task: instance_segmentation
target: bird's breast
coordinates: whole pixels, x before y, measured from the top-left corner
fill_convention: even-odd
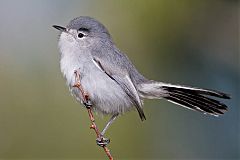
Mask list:
[[[77,100],[81,102],[83,98],[78,88],[71,87],[75,84],[75,75],[73,71],[78,70],[80,74],[80,82],[83,89],[89,96],[93,104],[95,109],[100,112],[106,114],[110,114],[123,113],[131,109],[132,105],[131,101],[127,95],[119,85],[112,79],[95,65],[92,59],[81,57],[75,59],[68,56],[69,57],[62,57],[60,64],[61,66],[61,70],[66,80],[71,92]]]

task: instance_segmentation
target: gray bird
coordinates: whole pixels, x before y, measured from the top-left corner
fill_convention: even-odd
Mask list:
[[[61,71],[66,79],[67,83],[71,92],[79,102],[86,104],[83,96],[76,87],[72,87],[76,84],[74,71],[78,71],[80,76],[80,81],[82,88],[88,95],[94,111],[99,112],[105,115],[113,115],[101,133],[102,136],[117,117],[122,114],[133,109],[137,110],[142,121],[146,119],[143,109],[143,101],[145,98],[150,99],[163,99],[189,109],[216,116],[221,115],[227,110],[227,106],[217,100],[210,98],[215,97],[229,99],[229,95],[216,91],[178,85],[174,85],[147,79],[141,74],[137,70],[127,56],[117,48],[105,26],[98,21],[90,17],[81,16],[74,19],[65,27],[54,25],[53,27],[61,31],[58,44],[60,51],[61,58],[60,63]],[[98,144],[105,144],[109,143],[109,140],[103,138],[103,140],[97,140]]]

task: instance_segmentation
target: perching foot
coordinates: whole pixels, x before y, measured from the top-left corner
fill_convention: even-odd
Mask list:
[[[83,103],[86,108],[91,108],[92,106],[92,102],[89,100],[87,100],[84,102]]]
[[[101,147],[104,147],[110,143],[110,139],[102,137],[98,138],[96,140],[97,145]]]

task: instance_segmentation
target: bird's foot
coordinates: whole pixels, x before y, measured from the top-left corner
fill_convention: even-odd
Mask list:
[[[78,88],[79,89],[81,94],[82,94],[83,99],[82,101],[86,108],[89,109],[91,108],[92,104],[90,100],[89,95],[87,92],[85,92],[81,84],[80,79],[80,74],[78,70],[76,70],[74,71],[75,77],[75,83],[72,87]]]
[[[110,139],[106,138],[105,138],[102,136],[96,139],[96,141],[97,145],[101,147],[104,147],[110,143]]]
[[[87,100],[83,102],[84,106],[88,109],[92,107],[92,103],[88,98]]]
[[[89,97],[89,94],[88,94],[84,92],[83,94],[84,98],[83,104],[84,104],[87,109],[90,109],[92,107],[92,103]]]

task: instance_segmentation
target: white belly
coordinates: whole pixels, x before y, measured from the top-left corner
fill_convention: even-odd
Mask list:
[[[68,84],[70,88],[71,93],[75,96],[78,101],[81,102],[83,98],[78,89],[71,86],[73,86],[75,82],[75,78],[74,71],[75,70],[79,69],[80,73],[81,83],[82,86],[84,91],[88,94],[93,105],[93,108],[97,111],[104,114],[121,114],[133,108],[133,106],[129,98],[119,85],[106,74],[98,68],[97,67],[93,62],[94,61],[85,60],[87,61],[83,63],[81,62],[82,65],[76,64],[72,63],[71,67],[64,67],[63,68],[64,64],[61,60],[61,66],[63,74],[64,74]],[[77,65],[80,68],[76,68]]]

